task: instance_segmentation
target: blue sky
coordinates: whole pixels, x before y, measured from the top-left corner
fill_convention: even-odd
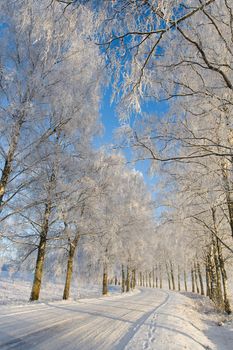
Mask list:
[[[116,110],[116,106],[113,102],[111,105],[111,88],[107,88],[103,94],[100,110],[100,117],[104,127],[104,132],[102,136],[95,139],[94,144],[97,148],[109,144],[115,144],[117,140],[114,140],[114,133],[117,128],[121,125],[118,118]],[[157,103],[154,101],[149,101],[142,106],[143,111],[150,114],[154,113],[163,115],[168,109],[168,104],[164,102],[165,103]],[[149,187],[153,187],[156,183],[157,177],[153,175],[153,177],[149,176],[148,171],[149,161],[139,161],[135,163],[135,169],[143,173],[144,178],[146,183]],[[121,149],[128,161],[130,161],[130,154],[131,152],[127,149]]]

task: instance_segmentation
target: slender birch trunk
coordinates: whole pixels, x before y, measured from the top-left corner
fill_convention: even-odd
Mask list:
[[[175,290],[176,289],[175,286],[175,280],[174,276],[173,265],[171,261],[170,262],[170,269],[171,277],[172,285],[172,289]]]
[[[194,271],[192,266],[191,269],[191,273],[192,287],[192,292],[195,293],[195,286],[194,275]]]
[[[160,285],[160,289],[162,289],[162,278],[161,265],[159,265],[159,275]]]
[[[198,281],[197,272],[197,267],[195,261],[194,263],[194,279],[196,287],[196,290],[198,294],[200,293]]]
[[[108,293],[108,267],[106,262],[104,262],[103,265],[103,280],[102,293],[103,295],[107,295]]]
[[[126,292],[129,292],[130,290],[130,269],[128,265],[127,264],[127,269],[126,284]]]
[[[135,289],[136,285],[136,271],[134,268],[132,271],[132,289]]]
[[[196,265],[199,279],[200,287],[201,295],[202,295],[206,294],[204,292],[204,287],[202,275],[199,261],[197,261]]]
[[[231,314],[232,311],[231,310],[230,302],[228,296],[228,286],[227,275],[225,267],[225,263],[223,258],[221,242],[217,239],[217,247],[219,259],[220,268],[222,277],[223,294],[224,304],[224,310],[227,314]]]
[[[158,288],[158,265],[156,265],[156,270],[155,283],[156,288]]]
[[[178,291],[182,290],[181,289],[180,282],[180,268],[178,264]]]
[[[216,220],[216,209],[214,208],[211,209],[212,213],[213,222],[215,234],[216,235],[212,234],[212,238],[213,254],[215,267],[216,273],[216,281],[217,283],[216,288],[217,286],[216,293],[216,298],[215,302],[219,308],[223,308],[224,303],[222,291],[221,282],[221,276],[220,263],[219,259],[217,241],[218,239],[216,238],[218,233],[217,229]]]
[[[187,286],[187,277],[186,270],[184,270],[184,286],[186,293],[188,289]]]
[[[140,270],[139,275],[139,284],[142,288],[143,285],[142,278],[142,273]]]
[[[125,291],[125,275],[124,266],[122,263],[122,270],[121,268],[122,272],[122,279],[121,288],[123,294]]]
[[[217,281],[215,265],[213,255],[213,246],[212,243],[210,247],[209,258],[209,267],[210,285],[210,299],[212,300],[216,300],[217,296]]]
[[[63,300],[67,300],[69,298],[70,292],[71,283],[73,271],[73,262],[78,243],[80,236],[78,235],[72,240],[73,241],[69,240],[69,251],[67,263],[66,278],[65,285],[63,293]]]
[[[17,121],[13,127],[12,130],[8,152],[5,158],[5,162],[3,166],[2,172],[0,180],[0,212],[2,211],[3,199],[4,196],[6,192],[7,183],[8,184],[12,169],[12,166],[16,150],[18,145],[20,133],[23,122],[23,116],[20,116]]]
[[[167,274],[168,284],[169,290],[171,290],[171,284],[170,275],[168,267],[168,265],[166,262],[166,270]]]
[[[212,237],[212,242],[210,250],[210,275],[211,295],[211,299],[215,304],[217,308],[222,309],[223,309],[224,305],[222,294],[221,285],[221,281],[219,263],[216,247],[216,242],[214,241],[214,237]]]
[[[149,287],[151,288],[152,287],[151,280],[151,272],[149,272]]]
[[[40,238],[38,249],[36,264],[33,283],[31,292],[30,301],[35,301],[39,299],[40,292],[42,279],[44,263],[46,248],[48,231],[49,227],[49,219],[51,212],[51,201],[49,200],[46,204],[45,206],[44,217]]]
[[[225,165],[223,160],[222,165],[222,171],[223,181],[225,192],[226,201],[227,205],[229,218],[229,222],[231,233],[232,239],[233,237],[233,203],[232,194],[232,190],[228,176],[228,174],[227,165]]]
[[[206,258],[205,268],[206,276],[206,296],[208,296],[211,300],[211,294],[210,279],[210,270],[209,255],[207,255]]]

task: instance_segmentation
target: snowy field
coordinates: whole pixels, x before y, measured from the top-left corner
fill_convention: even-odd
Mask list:
[[[16,279],[0,277],[0,304],[16,304],[28,302],[30,295],[32,284],[31,280]],[[62,298],[64,286],[64,283],[54,283],[47,281],[43,281],[42,285],[40,297],[40,301],[60,301]],[[82,283],[79,285],[74,285],[72,286],[70,295],[72,300],[76,300],[80,298],[90,298],[97,297],[101,295],[101,287],[98,285],[87,285]],[[110,291],[116,293],[120,293],[120,287],[110,287]]]
[[[1,279],[0,288],[1,308],[0,319],[0,350],[14,349],[29,350],[33,349],[40,350],[57,350],[61,349],[72,350],[144,350],[148,349],[167,350],[195,349],[233,350],[233,330],[231,318],[215,313],[212,306],[206,298],[188,293],[181,293],[152,289],[141,289],[127,295],[121,295],[118,287],[111,289],[111,294],[107,297],[98,297],[101,291],[99,287],[83,287],[72,291],[73,299],[68,301],[56,301],[62,296],[62,285],[45,284],[43,289],[41,302],[31,303],[27,302],[30,292],[30,283]]]

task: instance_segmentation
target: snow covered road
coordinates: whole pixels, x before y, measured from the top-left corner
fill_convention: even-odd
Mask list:
[[[120,296],[112,296],[95,299],[81,300],[77,302],[57,302],[37,304],[27,304],[19,306],[2,306],[0,318],[0,349],[43,350],[57,350],[61,349],[70,350],[93,350],[152,349],[164,350],[179,349],[215,349],[200,327],[200,320],[195,318],[196,312],[190,309],[189,298],[179,294],[156,289],[142,289],[139,293]]]

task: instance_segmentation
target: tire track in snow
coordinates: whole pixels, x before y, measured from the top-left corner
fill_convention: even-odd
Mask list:
[[[139,330],[142,325],[149,319],[151,315],[155,314],[159,309],[167,304],[170,298],[170,295],[167,293],[163,291],[160,291],[166,295],[166,296],[163,302],[161,303],[151,311],[150,311],[146,313],[140,318],[136,321],[136,325],[133,325],[129,330],[124,336],[125,337],[121,338],[116,347],[116,349],[125,349],[135,335]],[[144,348],[143,346],[143,349],[147,349],[146,347]]]
[[[43,344],[41,344],[48,340],[56,343],[56,350],[58,345],[57,341],[62,339],[64,340],[77,333],[78,337],[78,349],[84,349],[80,344],[89,340],[88,338],[94,335],[96,340],[100,335],[100,339],[105,333],[105,336],[111,336],[111,331],[108,335],[106,332],[109,328],[109,317],[112,321],[117,320],[117,315],[111,315],[109,308],[109,304],[107,310],[100,312],[103,306],[104,305],[90,305],[97,307],[97,310],[86,310],[83,305],[76,304],[71,304],[79,308],[75,309],[66,308],[71,305],[52,305],[48,308],[50,311],[45,319],[43,314],[42,323],[36,324],[37,330],[29,330],[19,335],[10,334],[12,339],[0,343],[0,349],[3,350],[14,349],[27,350],[37,348],[44,349]],[[11,316],[19,315],[26,316],[24,311],[19,313],[11,313],[6,315],[9,316],[9,321],[12,322]],[[120,309],[124,313],[120,316],[123,318],[130,313],[129,311],[125,312],[124,309]],[[24,325],[25,319],[18,319],[18,323],[22,322],[22,330],[24,330]],[[27,318],[29,325],[33,327],[32,320]],[[65,319],[59,320],[62,316],[69,315],[69,317]],[[77,312],[77,317],[72,317],[73,311]],[[48,309],[44,307],[38,310],[43,312]],[[17,331],[21,330],[16,324],[15,326]],[[36,310],[32,309],[33,315]],[[113,321],[111,324],[114,327]],[[30,311],[28,309],[26,313]]]
[[[53,340],[55,337],[57,341],[58,340],[68,336],[73,333],[77,332],[77,329],[72,329],[71,325],[76,321],[80,321],[80,314],[75,317],[69,317],[65,319],[59,320],[56,319],[51,321],[48,317],[47,321],[48,323],[44,325],[38,325],[38,329],[34,331],[30,331],[19,336],[14,337],[10,340],[0,344],[0,349],[3,350],[17,349],[18,350],[32,350],[38,346],[42,349],[50,349],[45,347],[41,344],[48,339]],[[78,325],[78,329],[79,331],[83,328],[92,326],[97,320],[92,318],[91,316],[87,316],[85,319],[81,319],[83,323]]]
[[[169,293],[163,292],[167,294],[165,301],[156,308],[152,313],[152,319],[151,319],[148,333],[148,337],[146,341],[144,341],[143,346],[143,350],[149,349],[151,344],[155,341],[156,322],[158,314],[157,316],[157,314],[158,310],[163,307],[167,304],[170,298],[170,295],[168,294]]]
[[[42,307],[38,309],[25,310],[25,311],[14,312],[7,314],[3,314],[5,315],[0,316],[0,321],[3,318],[8,317],[15,316],[23,314],[30,313],[30,314],[34,312],[43,311],[47,309],[47,310],[51,308],[48,307]]]
[[[2,318],[29,313],[39,311],[46,309],[50,309],[52,304],[53,305],[58,306],[63,306],[72,307],[82,302],[78,301],[76,302],[51,302],[43,303],[45,302],[39,303],[41,302],[33,304],[34,303],[32,303],[13,306],[12,305],[8,306],[4,305],[0,305],[1,311],[0,321]],[[4,313],[4,310],[8,311],[6,312],[8,313]],[[10,313],[8,312],[11,311]]]
[[[165,303],[163,291],[159,291],[158,296],[150,290],[144,290],[142,293],[125,298],[94,300],[90,302],[69,304],[59,303],[32,307],[32,315],[28,314],[28,310],[11,309],[0,322],[2,341],[0,345],[0,350],[30,350],[34,349],[41,350],[49,349],[54,350],[63,350],[64,348],[71,350],[103,350],[116,349],[120,350],[124,349],[143,323],[160,307]],[[38,316],[35,312],[36,308],[38,312]],[[153,307],[158,303],[158,307]],[[48,305],[50,310],[46,309]],[[7,312],[7,308],[3,311]]]
[[[64,324],[70,322],[70,319],[66,320],[58,321],[49,326],[39,329],[38,330],[13,339],[1,344],[1,350],[16,349],[30,349],[26,347],[30,342],[29,338],[33,339],[33,343],[36,343],[36,339],[38,335],[43,337],[47,335],[49,332],[50,336],[52,331],[53,334],[53,332],[57,333],[60,327],[63,327]]]

